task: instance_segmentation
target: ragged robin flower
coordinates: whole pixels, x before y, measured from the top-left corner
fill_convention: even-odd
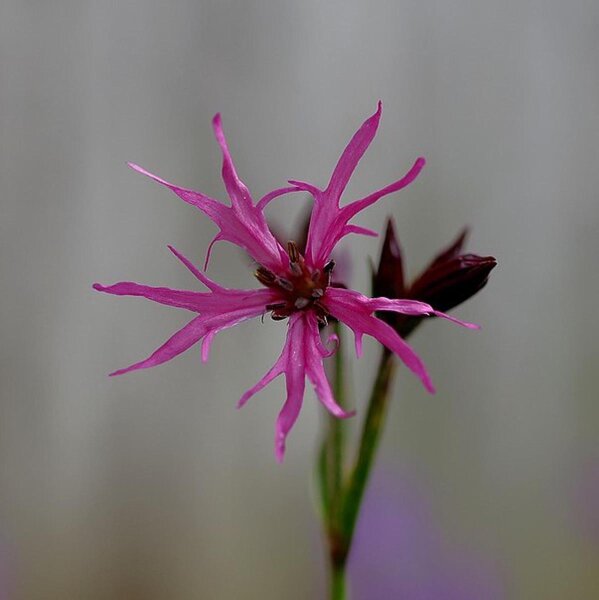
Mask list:
[[[259,382],[243,394],[237,405],[242,405],[279,375],[285,375],[287,397],[276,423],[275,454],[279,461],[283,460],[287,435],[298,417],[303,400],[306,376],[310,381],[321,403],[336,417],[343,418],[353,415],[336,404],[322,361],[336,351],[336,336],[330,336],[325,346],[318,328],[330,315],[347,325],[355,334],[356,353],[360,356],[363,334],[370,335],[395,353],[421,380],[428,391],[435,391],[422,360],[390,325],[375,316],[375,311],[386,311],[410,315],[437,315],[471,328],[477,327],[450,317],[419,301],[379,297],[369,298],[356,291],[329,286],[335,264],[329,259],[336,244],[347,235],[358,234],[376,236],[375,232],[349,222],[360,212],[380,199],[409,185],[418,175],[426,161],[420,157],[404,177],[356,201],[340,207],[340,199],[356,166],[375,136],[383,108],[379,102],[377,111],[361,125],[343,152],[325,190],[301,181],[289,181],[290,186],[273,190],[255,204],[246,185],[239,179],[230,154],[218,113],[213,120],[214,133],[223,155],[222,177],[232,204],[226,205],[202,193],[173,185],[133,164],[132,168],[172,190],[176,195],[208,216],[219,227],[219,232],[209,246],[206,259],[207,264],[214,241],[227,241],[243,248],[257,264],[255,275],[262,287],[257,289],[235,289],[225,288],[209,278],[173,247],[169,247],[172,252],[208,290],[203,292],[154,287],[127,282],[106,286],[94,284],[96,290],[116,295],[141,296],[159,303],[188,310],[197,315],[146,359],[113,373],[117,375],[162,364],[201,341],[202,360],[207,361],[211,343],[219,332],[250,318],[270,313],[274,320],[287,320],[287,335],[281,355]],[[284,246],[278,242],[267,225],[263,210],[275,198],[292,192],[309,192],[314,198],[305,250],[302,254],[293,240]]]
[[[393,219],[388,218],[385,236],[377,269],[372,274],[372,291],[374,296],[384,296],[390,298],[401,298],[422,301],[441,311],[448,311],[470,298],[486,285],[490,272],[497,264],[496,258],[489,256],[481,256],[462,252],[469,231],[465,228],[448,247],[441,251],[412,283],[408,284],[405,279],[404,264],[401,246],[395,232]],[[381,312],[376,315],[388,323],[404,338],[408,337],[423,320],[423,316]]]

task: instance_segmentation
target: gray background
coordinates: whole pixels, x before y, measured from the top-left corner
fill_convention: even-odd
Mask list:
[[[293,176],[324,185],[344,144],[381,97],[385,108],[379,135],[352,181],[347,198],[368,192],[399,177],[420,153],[429,163],[417,184],[375,206],[359,223],[381,229],[386,214],[393,213],[413,273],[466,222],[473,227],[471,250],[497,256],[500,264],[485,292],[455,313],[485,326],[478,335],[439,322],[426,327],[413,339],[440,391],[430,398],[412,377],[400,378],[379,462],[390,472],[401,465],[419,476],[448,539],[488,556],[506,584],[506,598],[540,600],[599,596],[599,541],[589,536],[575,499],[586,468],[597,460],[597,341],[598,253],[599,5],[594,1],[417,1],[358,2],[59,1],[5,0],[0,4],[0,338],[0,556],[15,599],[313,598],[321,593],[323,572],[310,483],[320,413],[310,392],[281,467],[272,458],[273,423],[282,399],[282,383],[275,383],[240,412],[233,409],[238,396],[275,360],[284,334],[281,324],[249,323],[219,336],[207,367],[195,349],[166,366],[114,380],[105,374],[147,355],[187,319],[187,315],[135,299],[114,299],[91,292],[91,282],[133,281],[190,288],[194,282],[166,251],[167,242],[199,260],[215,230],[207,219],[158,186],[125,168],[131,159],[173,181],[224,199],[218,151],[210,130],[211,115],[220,110],[239,171],[257,197]],[[233,248],[217,245],[210,272],[229,285],[252,284],[247,265]],[[365,358],[354,366],[355,402],[360,412],[377,353],[375,344],[365,344]],[[377,240],[353,243],[354,287],[367,292],[366,256],[377,254]],[[268,215],[291,229],[301,200],[281,200]]]

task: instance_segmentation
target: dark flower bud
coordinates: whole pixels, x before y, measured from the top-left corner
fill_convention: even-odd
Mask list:
[[[408,286],[405,281],[401,247],[396,236],[392,219],[388,219],[386,233],[381,252],[378,268],[372,275],[373,296],[384,296],[390,298],[402,298],[422,301],[431,305],[434,309],[445,312],[455,307],[471,297],[486,285],[490,271],[497,265],[496,259],[490,256],[484,257],[473,254],[461,254],[468,232],[467,228],[463,230],[452,244],[438,254],[423,272]],[[403,338],[407,337],[424,318],[386,312],[376,315],[394,327]]]

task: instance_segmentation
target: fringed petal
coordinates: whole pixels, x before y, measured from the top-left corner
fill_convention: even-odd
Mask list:
[[[329,288],[321,302],[332,315],[344,323],[353,330],[356,337],[356,348],[359,354],[361,350],[361,337],[365,334],[375,338],[382,344],[398,355],[404,364],[418,376],[427,390],[433,394],[434,387],[423,362],[410,346],[387,324],[373,315],[371,300],[354,291],[337,288]]]
[[[170,189],[183,200],[201,210],[219,227],[220,231],[210,245],[210,249],[216,241],[226,240],[242,248],[258,263],[277,273],[281,272],[286,267],[284,251],[268,228],[263,212],[266,201],[258,206],[254,205],[248,189],[238,176],[233,163],[222,128],[220,115],[216,115],[213,121],[215,135],[223,155],[223,163],[222,174],[226,189],[231,199],[231,206],[227,206],[199,192],[179,187],[149,172],[136,164],[128,163],[130,167]],[[207,266],[209,256],[209,250],[205,261]]]
[[[241,309],[247,309],[259,315],[263,312],[266,305],[271,303],[278,297],[276,291],[267,288],[242,290],[222,288],[208,292],[200,292],[148,286],[132,282],[120,282],[110,286],[104,286],[96,282],[92,287],[98,291],[114,295],[143,297],[158,303],[197,312],[217,314],[223,314]]]
[[[198,342],[205,333],[206,327],[202,316],[198,316],[177,332],[159,348],[146,359],[130,366],[116,371],[109,375],[114,376],[121,375],[135,370],[144,369],[157,366],[174,358]]]
[[[314,388],[317,397],[326,409],[334,416],[338,418],[348,418],[354,415],[356,411],[346,411],[340,406],[336,402],[324,368],[323,358],[331,354],[323,346],[316,318],[312,313],[307,313],[304,318],[304,353],[305,357],[306,373]]]
[[[382,106],[380,102],[374,115],[367,119],[353,137],[336,165],[326,190],[322,190],[311,184],[291,179],[289,183],[298,189],[312,194],[314,198],[314,205],[311,216],[306,252],[306,258],[312,267],[319,268],[328,260],[333,249],[340,239],[348,234],[377,235],[376,232],[348,223],[354,216],[383,197],[407,186],[414,180],[425,165],[425,158],[419,158],[407,174],[399,180],[361,199],[341,208],[339,203],[341,195],[345,189],[354,170],[375,136],[381,116]]]

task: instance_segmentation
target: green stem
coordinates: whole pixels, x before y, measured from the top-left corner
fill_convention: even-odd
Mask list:
[[[329,550],[330,578],[330,600],[344,600],[346,596],[345,573],[345,560],[339,561],[339,545],[338,541],[341,537],[339,531],[341,513],[344,478],[345,424],[342,420],[327,414],[326,435],[318,458],[319,466],[318,470],[321,498]],[[339,348],[335,354],[333,372],[333,390],[336,401],[341,406],[345,406],[346,383],[345,385],[344,350],[340,325],[335,323],[335,332],[339,339]]]
[[[345,561],[350,550],[353,536],[363,497],[373,465],[388,409],[391,385],[395,371],[395,362],[392,353],[384,347],[381,357],[375,381],[372,389],[367,413],[364,423],[357,457],[345,492],[340,525],[342,536],[343,561]]]
[[[344,422],[329,416],[327,433],[319,458],[319,479],[323,504],[323,510],[329,546],[330,570],[330,600],[345,600],[347,592],[345,570],[362,501],[375,458],[387,414],[390,396],[390,391],[396,367],[392,353],[384,348],[381,357],[362,430],[358,452],[346,484],[344,480]],[[343,407],[345,396],[344,359],[341,345],[335,356],[334,382],[333,386],[337,402]],[[340,330],[338,326],[335,330],[340,337]]]
[[[345,445],[345,421],[329,415],[330,436],[331,446],[331,488],[332,508],[339,504],[338,502],[343,482],[344,453]],[[335,332],[339,340],[339,347],[335,355],[334,362],[334,369],[333,392],[336,400],[340,407],[344,408],[346,391],[344,365],[345,365],[343,347],[341,343],[342,335],[340,324],[337,322],[335,325]]]
[[[346,600],[346,590],[345,567],[338,568],[333,566],[331,570],[330,600]]]

